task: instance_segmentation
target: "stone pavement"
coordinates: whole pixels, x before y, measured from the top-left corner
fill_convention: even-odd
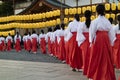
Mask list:
[[[10,52],[0,52],[0,80],[89,80],[82,75],[82,72],[72,72],[69,67],[69,66],[65,65],[67,64],[62,64],[61,61],[60,61],[53,57],[51,57],[48,55],[40,54],[40,52],[39,52],[36,54],[32,54],[27,52],[23,50],[22,52],[18,53],[17,54],[14,50]],[[116,70],[116,74],[117,78],[119,74],[120,77],[120,71]]]

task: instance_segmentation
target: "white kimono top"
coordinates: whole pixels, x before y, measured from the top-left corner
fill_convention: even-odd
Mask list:
[[[87,32],[89,33],[89,27],[88,29],[85,23],[86,22],[82,22],[79,26],[77,30],[77,35],[76,39],[78,42],[78,46],[79,46],[86,40],[84,34],[82,33]],[[91,28],[91,25],[90,26]]]
[[[6,38],[6,42],[8,42],[8,40],[11,40],[12,43],[13,41],[12,37],[8,35]]]
[[[16,39],[19,38],[20,40],[21,43],[21,38],[20,34],[18,38],[16,34],[14,38],[14,40],[16,44]]]
[[[111,23],[107,20],[109,19],[107,19],[103,16],[100,16],[99,14],[98,18],[97,18],[91,22],[91,27],[89,29],[89,41],[90,43],[95,42],[96,36],[96,32],[99,31],[106,31],[110,32],[108,33],[111,44],[112,46],[115,40],[115,36],[113,35],[113,31]]]
[[[32,42],[32,38],[36,38],[36,39],[38,43],[38,35],[36,34],[32,34],[31,36],[31,40]]]

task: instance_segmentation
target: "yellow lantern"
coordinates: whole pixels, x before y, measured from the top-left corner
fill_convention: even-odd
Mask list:
[[[120,9],[120,0],[118,3],[118,7],[117,5],[119,11]]]
[[[110,10],[110,5],[111,4],[107,3],[105,5],[105,10],[108,11]]]
[[[87,6],[87,8],[86,9],[91,11],[91,6]]]
[[[73,13],[73,9],[71,8],[69,8],[69,14],[73,14],[72,11]]]
[[[56,10],[57,14],[57,16],[60,16],[60,10]]]
[[[114,1],[111,5],[111,10],[114,11],[116,10],[116,3]]]
[[[45,18],[45,13],[42,13],[42,18]]]
[[[110,14],[105,14],[105,16],[107,19],[110,18]]]
[[[92,5],[92,12],[96,12],[96,5]]]
[[[63,10],[65,11],[65,15],[68,15],[68,9]]]
[[[81,8],[79,8],[81,7],[77,8],[77,13],[80,14],[81,14]]]
[[[95,16],[93,14],[91,17],[91,20],[94,20],[95,18]]]
[[[86,20],[85,17],[82,17],[81,20],[83,22]]]
[[[73,8],[73,14],[76,14],[77,13],[77,9],[75,8]]]
[[[60,18],[59,17],[56,21],[58,25],[59,24],[61,23]]]
[[[115,14],[111,14],[110,17],[114,18],[112,19],[115,20]]]
[[[68,22],[68,18],[64,18],[64,23],[67,24]]]
[[[73,18],[69,18],[69,21],[73,21],[75,19]]]
[[[84,15],[85,10],[86,12],[86,7],[82,7],[82,12]]]

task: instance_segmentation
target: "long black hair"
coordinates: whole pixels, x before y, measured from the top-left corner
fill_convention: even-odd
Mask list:
[[[41,30],[41,33],[44,34],[44,30]]]
[[[52,32],[52,28],[50,26],[48,29],[48,32]]]
[[[87,10],[86,9],[84,16],[85,14],[86,19],[85,23],[88,29],[90,27],[91,21],[91,11]]]
[[[102,4],[99,4],[96,8],[96,10],[98,14],[99,15],[104,16],[105,8],[106,7]]]
[[[80,21],[79,14],[75,14],[74,18],[78,21]]]
[[[113,22],[113,18],[111,17],[108,19],[112,25]]]
[[[120,14],[119,16],[118,14],[117,19],[119,23],[118,22],[119,28],[120,31]]]
[[[63,22],[61,25],[61,29],[64,30],[65,26],[65,24]]]

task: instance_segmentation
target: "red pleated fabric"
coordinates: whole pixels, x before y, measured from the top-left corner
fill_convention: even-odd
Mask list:
[[[30,51],[32,46],[31,41],[32,40],[28,39],[26,44],[27,50],[28,51]]]
[[[48,37],[48,53],[51,54],[52,53],[52,49],[51,44],[50,37]]]
[[[8,39],[7,46],[7,51],[11,51],[12,47],[11,49],[11,43],[12,45],[11,39]]]
[[[61,36],[60,39],[61,39],[59,43],[59,57],[58,58],[62,61],[66,59],[65,47],[64,36]]]
[[[115,64],[117,69],[120,69],[120,34],[116,34],[116,40],[113,47],[113,51],[114,61]]]
[[[58,57],[59,55],[59,47],[57,39],[57,37],[55,37],[55,56]]]
[[[66,59],[66,64],[69,64],[69,42],[65,42],[65,47]]]
[[[87,75],[88,77],[93,79],[94,80],[116,80],[115,75],[114,68],[111,56],[112,54],[112,50],[109,39],[108,34],[108,32],[106,31],[97,31],[96,36],[96,40],[94,44],[92,45],[90,55],[90,61],[88,71],[88,75]]]
[[[35,52],[36,54],[37,50],[37,39],[36,38],[32,38],[32,52]]]
[[[82,54],[81,50],[78,46],[78,44],[76,40],[76,32],[72,32],[73,36],[72,37],[69,41],[69,63],[72,68],[82,69]]]
[[[2,43],[0,43],[0,51],[2,51]]]
[[[46,43],[45,38],[41,38],[40,44],[40,48],[42,52],[42,53],[46,54]]]
[[[21,39],[16,39],[15,48],[17,52],[21,51],[20,40]]]
[[[82,53],[83,67],[83,74],[86,75],[87,75],[88,65],[89,67],[89,62],[90,52],[89,53],[90,49],[89,45],[90,47],[89,38],[89,33],[88,32],[84,32],[83,35],[84,35],[86,39],[85,40],[81,45],[80,48],[81,46]]]

